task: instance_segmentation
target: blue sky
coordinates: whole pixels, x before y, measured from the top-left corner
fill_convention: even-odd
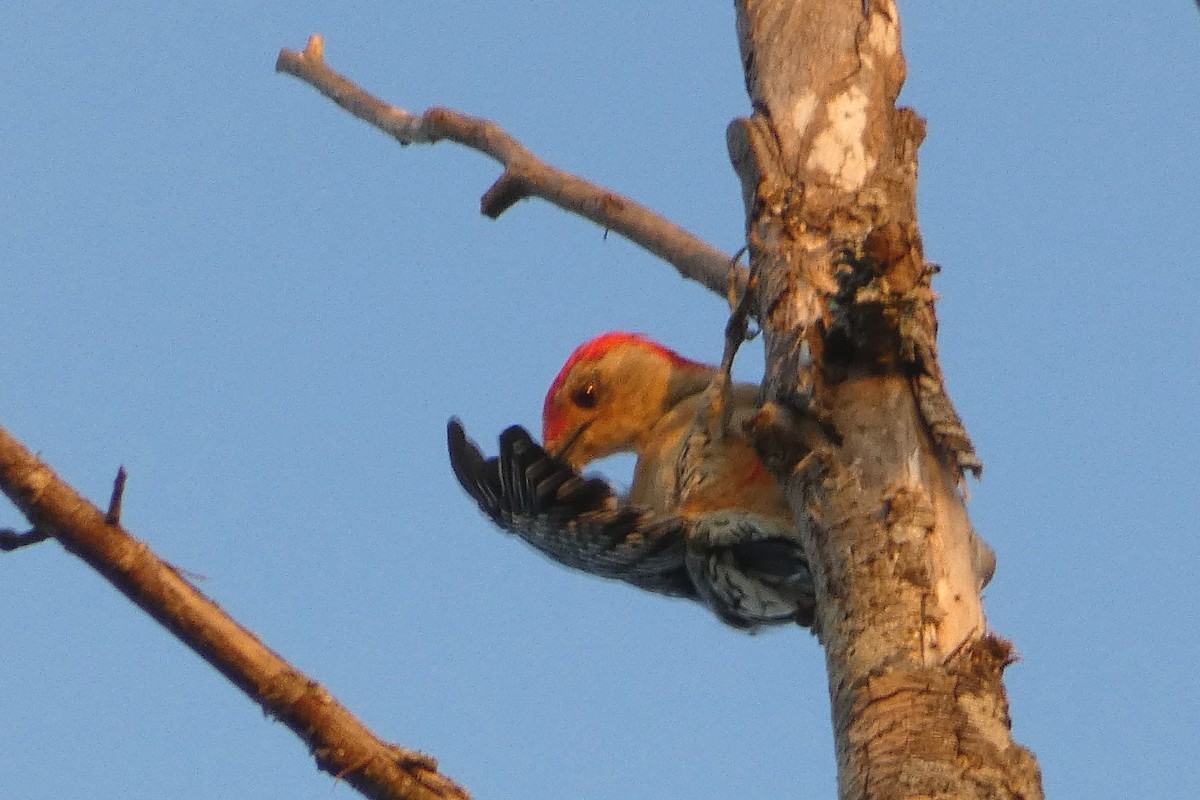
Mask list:
[[[834,797],[835,777],[822,652],[808,633],[790,629],[747,638],[695,607],[565,571],[489,527],[453,481],[444,452],[444,421],[458,414],[481,442],[515,421],[536,427],[542,394],[568,352],[587,337],[615,327],[648,332],[696,359],[718,358],[725,312],[719,300],[619,238],[534,200],[493,221],[478,216],[478,198],[498,173],[487,158],[446,144],[403,149],[273,68],[276,52],[323,32],[332,66],[410,110],[445,104],[498,121],[549,161],[633,196],[732,253],[742,237],[740,193],[723,146],[726,122],[747,111],[729,4],[566,3],[217,3],[25,4],[0,25],[0,271],[4,286],[0,421],[92,499],[104,502],[119,463],[129,468],[125,524],[285,657],[331,689],[382,736],[431,753],[479,798]],[[1049,794],[1060,797],[1198,796],[1200,605],[1197,221],[1200,217],[1200,17],[1193,2],[1101,3],[902,4],[910,78],[903,96],[930,124],[921,159],[920,211],[928,257],[939,263],[941,347],[950,389],[988,467],[970,511],[1000,560],[985,601],[991,623],[1023,656],[1007,673],[1016,737],[1038,753]],[[0,557],[1,797],[202,798],[354,797],[315,768],[297,741],[56,543]],[[748,381],[761,375],[760,347],[747,347],[737,370]],[[12,508],[0,508],[0,527],[22,525]]]

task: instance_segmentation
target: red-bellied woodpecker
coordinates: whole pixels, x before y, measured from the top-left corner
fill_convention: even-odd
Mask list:
[[[570,357],[548,390],[543,410],[544,444],[540,447],[523,429],[513,426],[500,435],[500,456],[486,460],[456,419],[449,422],[448,437],[451,462],[458,480],[489,518],[560,563],[601,576],[619,579],[649,591],[699,600],[730,626],[752,631],[769,624],[811,624],[815,607],[812,581],[788,503],[741,428],[756,407],[756,387],[716,380],[717,368],[691,361],[638,334],[608,333],[581,345]],[[620,498],[606,481],[581,476],[578,471],[594,460],[622,451],[638,455],[629,496]]]

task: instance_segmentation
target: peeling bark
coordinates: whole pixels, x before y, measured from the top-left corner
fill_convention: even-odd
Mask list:
[[[988,632],[979,593],[994,569],[994,556],[970,526],[961,489],[965,475],[983,468],[946,392],[937,357],[932,268],[925,260],[916,217],[917,150],[924,136],[924,122],[911,110],[894,106],[905,76],[897,10],[892,0],[771,0],[737,3],[739,39],[754,116],[732,122],[728,134],[731,159],[742,182],[752,266],[758,277],[756,298],[767,351],[766,406],[755,424],[768,464],[785,486],[802,528],[818,591],[817,633],[826,650],[841,798],[949,797],[1041,798],[1040,772],[1031,753],[1013,742],[1001,674],[1009,659],[1009,645]],[[798,419],[817,420],[829,434],[818,438],[801,430],[780,434]]]

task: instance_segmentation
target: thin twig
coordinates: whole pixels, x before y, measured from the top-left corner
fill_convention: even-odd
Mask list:
[[[529,196],[539,197],[618,233],[674,266],[683,277],[695,280],[717,294],[725,295],[730,261],[729,256],[651,210],[633,200],[545,163],[496,123],[446,108],[430,108],[423,114],[415,114],[382,101],[332,69],[324,62],[324,41],[318,33],[310,37],[304,51],[281,50],[275,68],[308,83],[350,113],[397,139],[402,144],[435,143],[445,138],[488,155],[504,167],[504,172],[482,197],[481,212],[494,219],[517,202]],[[739,282],[744,283],[745,269],[738,267]]]
[[[27,543],[32,536],[57,538],[68,551],[83,559],[130,599],[211,664],[263,708],[266,713],[284,723],[308,745],[320,769],[349,783],[365,796],[382,800],[466,800],[468,793],[438,771],[434,758],[380,740],[321,686],[274,653],[175,570],[79,494],[4,429],[0,427],[0,487],[34,526],[31,532],[2,538]],[[113,487],[119,507],[119,488]]]
[[[123,465],[120,465],[116,476],[107,513],[105,519],[109,525],[119,525],[120,521],[124,489],[127,477],[127,473]]]
[[[729,390],[732,383],[732,367],[741,344],[754,337],[749,331],[748,321],[750,316],[757,277],[756,269],[751,269],[747,280],[739,286],[732,272],[729,279],[728,298],[731,311],[726,327],[723,355],[720,364],[705,395],[710,406],[707,413],[712,435],[723,435],[729,428],[732,406],[727,402]],[[738,253],[735,258],[739,257],[744,250]]]
[[[0,529],[0,551],[10,552],[26,546],[33,545],[52,538],[50,534],[42,530],[35,528],[25,532],[20,532],[10,529]]]

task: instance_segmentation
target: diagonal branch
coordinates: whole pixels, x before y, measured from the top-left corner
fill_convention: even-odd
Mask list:
[[[353,786],[365,796],[379,800],[468,800],[468,793],[438,771],[434,758],[380,740],[319,684],[297,670],[229,616],[170,566],[79,494],[4,429],[0,427],[0,487],[35,528],[24,537],[56,538],[68,551],[81,558],[260,705],[267,714],[283,722],[307,744],[321,769]]]
[[[315,88],[355,116],[397,139],[402,144],[431,144],[446,139],[488,155],[504,167],[504,172],[481,198],[481,212],[494,219],[517,202],[533,195],[618,233],[674,266],[683,277],[694,280],[724,297],[729,284],[729,272],[736,260],[638,202],[547,164],[495,123],[446,108],[432,108],[419,115],[385,103],[329,67],[323,59],[323,38],[315,33],[308,41],[304,51],[281,50],[275,70],[295,76]],[[744,284],[746,269],[736,266],[739,284]]]

